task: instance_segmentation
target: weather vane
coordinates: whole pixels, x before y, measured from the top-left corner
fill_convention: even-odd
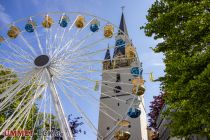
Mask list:
[[[122,12],[124,12],[125,6],[120,7],[122,8]]]

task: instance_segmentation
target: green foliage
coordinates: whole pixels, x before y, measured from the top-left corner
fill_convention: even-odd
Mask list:
[[[23,106],[27,103],[30,98],[28,97],[32,94],[33,94],[36,88],[36,85],[28,84],[30,85],[25,86],[21,91],[16,94],[18,95],[14,97],[12,101],[15,101],[10,105],[8,106],[0,112],[0,126],[12,115],[17,107],[20,103],[23,98],[23,97],[28,91],[28,94],[23,102]],[[0,94],[1,94],[11,86],[17,82],[18,80],[16,74],[9,69],[4,68],[1,64],[0,66]],[[29,114],[28,120],[25,126],[25,129],[24,126],[24,122],[20,127],[19,123],[15,129],[16,130],[21,130],[24,128],[26,131],[27,130],[32,130],[34,126],[35,121],[37,116],[37,113],[38,109],[36,105],[33,105],[31,110]],[[15,125],[14,124],[14,123],[10,125],[11,126]],[[15,140],[20,138],[13,138]],[[35,131],[36,133],[36,128]],[[8,130],[10,130],[9,128]],[[0,137],[1,139],[1,135]],[[9,139],[8,137],[7,139]],[[20,128],[17,128],[18,127]]]
[[[168,117],[173,120],[169,126],[173,136],[188,136],[192,134],[206,135],[210,136],[210,0],[156,0],[148,11],[147,19],[148,23],[143,28],[147,36],[152,36],[156,39],[163,39],[163,41],[157,45],[154,49],[155,52],[163,52],[165,56],[164,60],[166,67],[165,71],[166,73],[162,79],[162,83],[167,94],[165,101],[169,106],[165,114]]]

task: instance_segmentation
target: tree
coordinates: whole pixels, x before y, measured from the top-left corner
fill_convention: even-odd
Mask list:
[[[86,131],[84,131],[79,127],[84,124],[81,120],[83,118],[81,117],[76,117],[72,119],[72,114],[68,116],[68,121],[71,129],[74,136],[75,138],[77,134],[82,133],[86,134]]]
[[[158,43],[154,50],[157,53],[161,52],[164,53],[165,57],[164,61],[166,66],[165,71],[165,76],[161,78],[161,81],[164,86],[164,90],[167,91],[167,95],[165,99],[166,104],[169,106],[164,115],[172,120],[169,126],[172,136],[178,136],[182,137],[191,135],[192,134],[206,135],[210,136],[210,118],[209,120],[210,112],[210,0],[156,0],[152,5],[148,11],[147,19],[148,21],[146,25],[142,27],[144,29],[146,36],[152,36],[156,39],[163,39],[162,43]]]
[[[163,98],[164,94],[162,92],[161,94],[157,96],[153,96],[153,100],[154,101],[150,102],[150,107],[149,105],[150,109],[150,113],[148,113],[149,119],[149,127],[154,128],[152,129],[157,130],[157,124],[156,124],[159,114],[160,116],[161,110],[164,104],[164,100]]]
[[[12,115],[22,99],[21,97],[27,92],[28,92],[28,94],[23,102],[22,106],[24,106],[27,102],[29,98],[30,100],[29,96],[34,93],[35,89],[36,89],[36,85],[26,85],[22,90],[17,93],[17,96],[14,97],[12,101],[13,101],[10,105],[5,107],[0,113],[0,126]],[[4,68],[1,64],[0,67],[0,94],[1,94],[11,86],[17,82],[18,80],[18,79],[15,73],[10,69]],[[19,123],[15,128],[15,130],[20,130],[24,128],[26,130],[31,130],[33,127],[36,119],[37,113],[38,110],[36,105],[33,105],[29,113],[29,116],[26,124],[22,123],[23,124]],[[10,125],[11,126],[15,125],[14,124],[14,123]],[[20,138],[13,138],[15,140]],[[0,136],[1,139],[3,137],[1,136]],[[2,98],[0,101],[0,103],[2,99],[3,100]],[[30,91],[28,90],[31,89]],[[35,131],[36,133],[36,128]],[[17,119],[16,120],[17,122]]]
[[[38,119],[37,128],[37,132],[39,132],[39,135],[37,136],[39,139],[42,138],[43,134],[41,133],[46,130],[50,132],[51,133],[55,132],[51,137],[52,140],[63,140],[62,136],[59,135],[55,136],[56,132],[62,133],[61,132],[58,121],[55,115],[47,113],[45,115],[45,120],[44,117],[44,113],[40,113]],[[75,138],[79,133],[83,133],[86,134],[86,131],[81,130],[80,126],[84,124],[82,121],[79,121],[83,118],[82,117],[78,117],[72,118],[72,114],[70,115],[68,115],[68,122],[73,135]],[[44,127],[45,129],[45,130],[43,129]]]

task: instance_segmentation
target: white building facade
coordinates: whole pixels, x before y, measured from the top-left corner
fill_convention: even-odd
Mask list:
[[[142,75],[143,70],[142,68],[142,64],[137,58],[136,51],[132,43],[125,39],[128,33],[125,21],[124,14],[122,13],[120,24],[120,30],[115,38],[116,38],[116,45],[112,59],[109,48],[107,50],[103,64],[103,73],[102,75],[103,81],[101,89],[100,108],[99,116],[98,133],[98,139],[109,140],[148,140],[147,131],[147,125],[146,114],[144,106],[144,87],[143,85],[144,81]],[[141,85],[134,86],[135,80]],[[131,107],[132,101],[134,103]],[[137,96],[133,94],[139,94]],[[122,31],[125,33],[123,35]]]

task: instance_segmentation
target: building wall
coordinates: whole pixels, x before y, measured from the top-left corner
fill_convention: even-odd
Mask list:
[[[141,104],[140,105],[141,112],[142,112],[139,118],[133,119],[127,116],[127,112],[130,106],[130,105],[125,102],[127,100],[131,98],[133,99],[132,91],[133,86],[131,82],[134,77],[130,74],[130,68],[134,66],[139,66],[139,62],[133,62],[131,66],[118,68],[113,70],[105,71],[102,76],[103,76],[103,83],[101,91],[101,100],[99,118],[99,123],[98,128],[99,132],[104,138],[106,140],[114,139],[113,137],[116,130],[119,130],[119,127],[115,128],[116,124],[119,120],[121,120],[123,116],[127,117],[123,119],[130,121],[130,128],[122,129],[128,131],[132,134],[129,140],[147,140],[148,136],[147,135],[147,128],[146,113],[143,105],[144,104],[144,99],[142,95],[140,98],[142,100],[143,104]],[[119,86],[122,88],[121,92],[117,93],[116,94],[113,90],[115,86]],[[120,76],[121,82],[116,82],[116,76],[117,72]],[[113,127],[115,131],[109,134],[109,133]],[[108,95],[103,95],[103,93],[107,94]],[[116,97],[112,98],[114,97],[112,96],[118,96]],[[117,98],[118,100],[115,99]],[[105,104],[106,106],[103,105]],[[110,108],[112,109],[107,109]],[[108,133],[109,135],[107,136]]]
[[[170,135],[170,131],[169,128],[166,127],[166,125],[170,123],[171,120],[164,119],[161,115],[161,113],[160,114],[158,117],[157,122],[158,130],[159,136],[158,134],[159,140],[208,140],[207,137],[204,137],[193,135],[188,139],[184,138],[171,137]],[[167,106],[168,105],[164,105],[161,112],[165,112],[164,111],[166,110]]]

